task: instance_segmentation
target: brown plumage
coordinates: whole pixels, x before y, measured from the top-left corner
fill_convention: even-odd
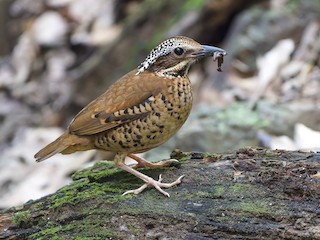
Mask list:
[[[143,167],[148,167],[152,168],[164,166],[177,160],[169,160],[159,163],[150,163],[138,157],[133,153],[141,153],[156,147],[166,141],[177,132],[186,120],[190,112],[192,104],[192,95],[190,83],[187,75],[190,65],[201,58],[208,56],[223,56],[227,53],[219,48],[202,45],[187,37],[174,37],[163,42],[153,49],[139,68],[130,72],[117,81],[104,93],[85,107],[73,120],[66,132],[53,142],[38,152],[35,156],[38,162],[44,160],[59,152],[65,154],[92,149],[98,149],[116,152],[114,161],[118,167],[133,174],[143,180],[145,184],[140,188],[128,191],[123,194],[132,193],[138,194],[149,185],[153,186],[165,195],[170,196],[161,187],[167,188],[179,184],[183,175],[171,184],[161,183],[162,178],[157,181],[139,172],[134,168]],[[123,163],[126,155],[137,161],[137,165],[130,167]]]

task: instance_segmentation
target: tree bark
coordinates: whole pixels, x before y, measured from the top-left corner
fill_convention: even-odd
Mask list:
[[[166,198],[154,189],[149,188],[137,196],[121,196],[124,191],[138,187],[142,184],[137,178],[114,167],[113,163],[101,162],[97,163],[92,167],[73,174],[73,183],[64,187],[53,194],[34,201],[30,201],[19,207],[6,210],[0,214],[0,239],[300,239],[320,239],[320,168],[319,164],[320,153],[312,153],[268,150],[260,148],[245,148],[234,152],[219,154],[211,154],[175,151],[171,155],[182,163],[175,167],[141,171],[155,179],[161,173],[165,182],[172,181],[181,175],[186,175],[181,185],[167,190],[172,197]]]

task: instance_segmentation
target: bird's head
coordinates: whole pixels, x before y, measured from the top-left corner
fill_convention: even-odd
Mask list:
[[[192,39],[181,36],[173,37],[166,40],[161,43],[151,51],[143,63],[139,65],[137,74],[146,71],[150,71],[163,76],[182,77],[186,76],[191,65],[198,60],[205,57],[212,56],[215,58],[218,57],[222,57],[226,55],[226,51],[220,48],[200,44]]]

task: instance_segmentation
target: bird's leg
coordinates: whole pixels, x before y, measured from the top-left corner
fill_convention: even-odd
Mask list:
[[[168,188],[172,187],[181,183],[181,179],[185,176],[180,176],[177,180],[171,183],[162,183],[162,178],[160,174],[160,176],[158,181],[157,181],[150,177],[128,166],[124,163],[125,155],[123,154],[116,154],[115,158],[115,162],[118,167],[130,173],[139,178],[145,182],[142,186],[136,189],[127,191],[122,195],[130,194],[131,193],[138,194],[143,191],[146,187],[150,185],[154,187],[160,192],[165,195],[165,196],[170,197],[169,193],[168,193],[161,188]]]
[[[151,169],[158,168],[166,166],[173,164],[175,164],[179,163],[179,161],[175,159],[170,159],[168,160],[155,163],[152,163],[147,161],[143,158],[133,154],[129,154],[128,157],[129,157],[136,161],[138,163],[135,165],[131,167],[135,169],[140,168],[149,168]]]
[[[124,193],[122,194],[124,195],[132,193],[134,194],[138,194],[143,191],[146,187],[150,185],[154,187],[160,192],[165,195],[165,196],[170,197],[169,193],[168,193],[161,188],[168,188],[172,187],[181,183],[181,179],[185,176],[180,176],[177,180],[171,183],[163,183],[161,182],[162,180],[161,176],[160,176],[158,181],[157,181],[150,177],[128,166],[123,163],[119,167],[124,170],[131,173],[132,174],[141,179],[146,183],[142,185],[142,186],[136,189],[127,191]]]

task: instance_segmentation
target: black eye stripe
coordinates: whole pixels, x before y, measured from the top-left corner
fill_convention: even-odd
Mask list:
[[[181,47],[177,47],[174,49],[174,53],[179,56],[183,54],[184,52],[184,51]]]
[[[156,47],[152,49],[148,56],[146,57],[145,61],[141,63],[138,67],[139,73],[142,72],[147,69],[153,64],[160,58],[167,55],[171,54],[171,53],[177,56],[183,56],[183,54],[187,51],[183,48],[179,46],[183,46],[184,42],[182,40],[181,43],[179,38],[173,38],[165,41],[161,43]]]

